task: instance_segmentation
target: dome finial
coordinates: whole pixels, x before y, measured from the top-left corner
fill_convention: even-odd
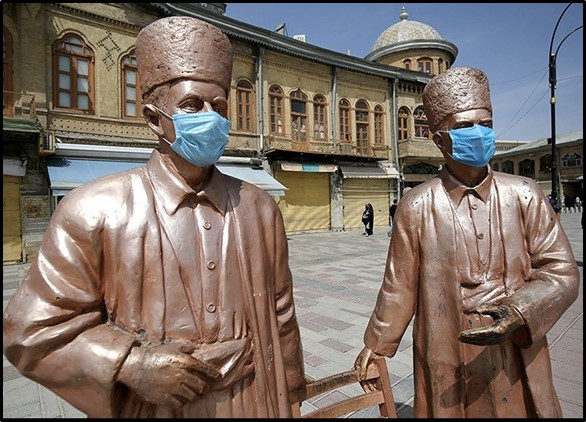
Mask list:
[[[403,5],[402,10],[400,15],[400,19],[402,20],[406,20],[408,19],[408,15],[406,11],[406,9]]]

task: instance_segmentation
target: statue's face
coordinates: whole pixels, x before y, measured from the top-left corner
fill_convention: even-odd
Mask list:
[[[167,95],[167,99],[166,106],[162,109],[170,115],[185,113],[194,113],[214,111],[227,119],[227,110],[228,104],[225,89],[214,83],[184,79],[172,83]],[[175,138],[174,126],[170,119],[162,119],[163,128],[168,139],[172,142]]]
[[[492,113],[485,109],[475,109],[453,114],[443,121],[438,130],[433,136],[436,144],[442,153],[452,154],[452,150],[451,139],[447,131],[454,129],[459,129],[473,126],[476,124],[493,128]],[[444,155],[449,162],[451,157]]]

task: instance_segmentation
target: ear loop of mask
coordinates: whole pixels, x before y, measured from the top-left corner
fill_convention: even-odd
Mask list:
[[[447,151],[444,145],[443,149],[445,154],[449,156],[452,160],[456,161],[452,155],[448,152]],[[449,137],[449,131],[443,130],[437,130],[436,133],[443,132],[443,133],[447,133]],[[451,142],[451,137],[450,140]]]
[[[162,114],[166,117],[173,121],[173,120],[172,116],[171,116],[164,111],[162,110],[158,107],[154,105],[152,105],[158,112]],[[169,141],[163,136],[160,137],[170,146],[172,146],[172,143]]]

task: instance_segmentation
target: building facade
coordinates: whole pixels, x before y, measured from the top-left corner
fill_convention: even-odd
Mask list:
[[[547,195],[552,194],[552,149],[551,138],[545,138],[530,142],[526,142],[507,150],[497,151],[490,164],[494,170],[528,177],[536,181]],[[574,205],[576,197],[583,201],[583,164],[582,160],[583,150],[583,131],[575,131],[556,136],[556,142],[558,195],[561,202],[557,205],[563,208],[563,201],[567,196]]]
[[[144,164],[158,142],[142,118],[134,46],[139,29],[161,17],[175,15],[193,16],[214,24],[230,38],[235,53],[228,113],[232,124],[229,144],[218,166],[220,170],[257,184],[272,195],[283,213],[287,232],[362,229],[361,214],[366,202],[374,204],[376,226],[387,227],[389,204],[405,190],[435,176],[444,160],[430,138],[420,93],[433,76],[448,69],[457,58],[457,48],[428,25],[409,19],[404,7],[398,21],[380,34],[365,59],[339,53],[304,42],[302,37],[288,37],[285,30],[271,31],[226,17],[226,4],[170,3],[3,3],[4,68],[3,73],[3,194],[3,262],[27,262],[35,256],[51,215],[60,198],[76,186],[94,178]]]

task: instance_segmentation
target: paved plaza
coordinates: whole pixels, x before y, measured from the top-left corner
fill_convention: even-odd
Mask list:
[[[357,231],[298,234],[289,236],[290,262],[294,278],[294,292],[305,357],[306,375],[312,378],[321,378],[351,369],[357,355],[363,347],[363,333],[373,308],[383,275],[389,239],[385,227],[375,227],[374,236],[366,237]],[[565,418],[583,418],[583,289],[582,282],[579,297],[548,334],[556,389],[560,399]],[[3,357],[3,418],[76,418],[84,415],[43,387],[21,376],[7,360]],[[412,341],[410,329],[405,335],[395,356],[387,361],[395,402],[400,418],[412,418],[413,384]],[[562,213],[560,217],[573,248],[583,282],[583,234],[579,213]],[[5,265],[3,269],[4,308],[25,273],[28,265]],[[315,398],[303,405],[302,413],[361,392],[357,385],[345,387]],[[367,409],[349,416],[355,418],[378,416],[375,409]]]

